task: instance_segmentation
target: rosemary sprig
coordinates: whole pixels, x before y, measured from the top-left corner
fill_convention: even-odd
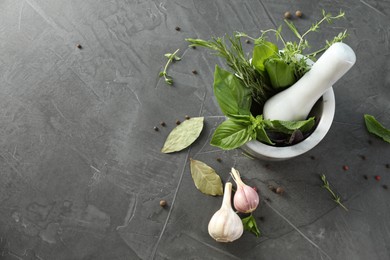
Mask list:
[[[164,68],[164,70],[159,73],[159,77],[164,77],[165,82],[170,85],[174,84],[173,83],[173,80],[171,76],[168,75],[167,71],[169,64],[175,61],[178,61],[182,59],[176,55],[178,53],[179,49],[178,49],[173,53],[167,53],[163,55],[168,58],[168,60]]]
[[[344,209],[347,211],[349,210],[342,204],[340,196],[339,196],[332,191],[330,187],[329,183],[326,179],[326,176],[323,174],[320,176],[323,183],[322,187],[326,189],[332,196],[334,201]]]
[[[203,47],[215,51],[214,55],[224,58],[227,64],[237,76],[237,77],[243,81],[245,87],[247,87],[251,90],[253,99],[258,103],[262,105],[270,96],[270,92],[272,92],[272,88],[266,82],[264,76],[251,65],[248,57],[244,53],[240,39],[242,35],[236,32],[233,37],[226,36],[231,46],[228,46],[223,37],[214,37],[210,40],[195,39],[187,38],[186,41],[190,42],[192,46]]]

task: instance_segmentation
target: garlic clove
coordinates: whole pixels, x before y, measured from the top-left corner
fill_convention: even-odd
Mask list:
[[[244,213],[250,213],[254,211],[258,206],[260,201],[258,193],[251,187],[245,184],[242,180],[239,173],[236,169],[232,168],[231,173],[232,178],[233,178],[237,185],[237,189],[233,200],[234,206],[237,211]]]
[[[228,182],[225,184],[225,188],[223,200],[221,208],[213,215],[209,223],[208,228],[209,235],[213,238],[218,242],[231,242],[241,237],[243,233],[243,226],[242,222],[240,218],[233,210],[231,206],[231,199],[232,183]]]

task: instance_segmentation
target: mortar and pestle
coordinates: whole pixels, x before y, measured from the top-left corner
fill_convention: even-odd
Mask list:
[[[312,65],[310,70],[305,75],[289,88],[271,97],[265,104],[263,110],[263,115],[265,119],[290,121],[305,120],[309,116],[315,116],[317,120],[317,126],[310,136],[298,143],[290,146],[278,147],[262,143],[256,140],[251,141],[242,146],[242,149],[250,155],[260,159],[272,160],[274,161],[290,159],[300,155],[312,149],[325,137],[331,126],[335,111],[335,99],[332,86],[353,66],[356,61],[356,56],[353,50],[347,45],[343,43],[335,43],[327,49],[315,63],[311,60],[307,60],[308,65]]]

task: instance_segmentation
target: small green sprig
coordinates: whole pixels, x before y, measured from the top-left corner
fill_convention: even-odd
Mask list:
[[[326,176],[323,174],[320,176],[323,183],[322,187],[326,189],[332,196],[334,201],[344,209],[347,211],[349,210],[342,204],[340,196],[339,196],[332,191],[330,187],[329,183],[326,179]]]
[[[242,221],[244,228],[244,230],[246,230],[252,233],[257,237],[258,237],[262,234],[261,233],[257,226],[256,221],[253,215],[251,214],[250,216],[243,218],[242,217]]]
[[[178,53],[179,49],[178,49],[173,53],[167,53],[163,55],[168,58],[168,60],[164,68],[164,70],[159,73],[159,77],[164,77],[165,82],[170,85],[174,84],[173,83],[173,80],[171,76],[168,75],[167,71],[169,64],[175,61],[178,61],[182,59],[180,57],[176,55]]]

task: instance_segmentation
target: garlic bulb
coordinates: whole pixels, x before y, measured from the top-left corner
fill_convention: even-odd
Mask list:
[[[240,218],[233,210],[231,206],[231,199],[232,183],[228,182],[225,185],[225,189],[221,208],[213,215],[209,223],[208,227],[208,231],[211,237],[215,239],[218,242],[231,242],[241,237],[243,233],[243,226],[242,222]]]
[[[251,187],[245,184],[241,179],[239,172],[233,168],[232,167],[231,173],[230,173],[237,185],[237,189],[233,199],[235,209],[240,212],[245,213],[249,213],[254,211],[257,207],[259,203],[259,196],[257,192]]]

